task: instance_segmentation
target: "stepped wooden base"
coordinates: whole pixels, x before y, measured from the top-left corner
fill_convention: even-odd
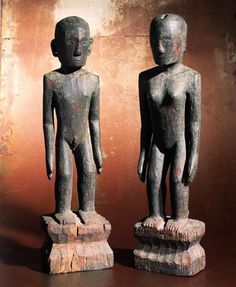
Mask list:
[[[206,260],[204,249],[200,246],[200,241],[205,232],[205,224],[200,221],[189,219],[189,220],[186,226],[180,230],[170,230],[166,229],[159,231],[153,227],[143,227],[142,223],[138,222],[134,227],[134,235],[139,240],[139,244],[138,248],[134,250],[135,267],[142,270],[151,271],[180,276],[193,276],[205,268]]]
[[[104,269],[113,267],[114,263],[114,259],[113,252],[107,242],[111,229],[110,223],[106,220],[103,222],[99,222],[88,224],[82,224],[79,219],[73,222],[69,222],[65,224],[61,224],[51,215],[49,216],[42,216],[41,221],[42,227],[47,235],[47,238],[42,248],[42,267],[44,271],[50,274],[56,274],[72,272]]]

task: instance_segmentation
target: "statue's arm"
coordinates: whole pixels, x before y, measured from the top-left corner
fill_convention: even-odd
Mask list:
[[[46,165],[47,175],[50,180],[52,177],[53,172],[54,156],[54,121],[53,112],[54,108],[53,101],[53,94],[52,89],[50,84],[49,86],[49,81],[46,75],[44,75],[43,82],[43,123],[44,139],[45,143]]]
[[[94,159],[98,174],[102,173],[102,156],[101,152],[100,127],[100,88],[99,79],[97,76],[97,81],[96,86],[91,98],[89,116],[89,124],[91,139]]]
[[[199,150],[200,142],[201,108],[201,77],[199,73],[194,76],[194,80],[190,90],[187,96],[186,109],[186,141],[187,155],[185,168],[184,179],[185,183],[188,184],[192,182],[196,174],[198,165]]]
[[[146,173],[146,169],[148,161],[150,149],[151,140],[152,136],[152,128],[148,106],[147,97],[147,91],[146,82],[141,73],[139,76],[139,97],[140,107],[141,125],[140,146],[140,152],[137,169],[138,175],[141,181],[145,182]]]

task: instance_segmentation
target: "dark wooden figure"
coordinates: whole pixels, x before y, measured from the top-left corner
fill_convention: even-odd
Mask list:
[[[78,226],[79,218],[84,225],[99,224],[107,224],[107,221],[101,216],[95,212],[95,192],[96,172],[101,175],[102,169],[102,162],[100,138],[100,130],[99,111],[100,107],[99,92],[99,77],[96,75],[82,68],[86,63],[87,56],[90,54],[93,40],[90,36],[89,24],[81,18],[73,16],[62,19],[56,26],[55,33],[55,39],[52,40],[51,47],[53,55],[59,59],[61,67],[44,75],[43,118],[43,122],[46,156],[46,166],[48,179],[52,178],[54,163],[54,111],[55,109],[57,120],[56,149],[56,169],[55,192],[56,209],[53,217],[59,224],[64,225]],[[73,155],[76,163],[78,178],[78,189],[79,205],[78,218],[76,214],[71,211],[72,185],[72,157]],[[107,264],[101,264],[102,268]],[[111,267],[111,263],[106,267]]]
[[[199,73],[189,68],[182,64],[183,55],[186,47],[187,29],[186,23],[182,17],[172,14],[166,14],[154,18],[151,24],[150,31],[150,42],[154,60],[158,66],[140,73],[139,78],[139,87],[141,122],[141,146],[138,164],[138,176],[143,183],[146,178],[147,186],[147,193],[149,209],[149,215],[142,223],[143,228],[153,228],[160,232],[166,230],[179,231],[185,228],[190,223],[189,218],[189,185],[193,180],[197,171],[199,150],[200,130],[200,102],[201,78]],[[170,193],[172,214],[170,219],[167,220],[165,212],[166,190],[166,175],[170,167]]]

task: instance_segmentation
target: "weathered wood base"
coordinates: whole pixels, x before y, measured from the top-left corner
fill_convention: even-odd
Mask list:
[[[50,274],[56,274],[72,272],[104,269],[113,267],[114,263],[114,259],[113,252],[107,242],[107,240],[111,230],[111,226],[108,221],[92,223],[88,225],[80,223],[79,217],[77,221],[61,224],[52,216],[42,216],[41,219],[42,229],[47,233],[47,238],[42,248],[42,267],[44,271]]]
[[[134,234],[140,243],[137,249],[134,250],[135,267],[143,270],[163,273],[171,275],[184,276],[193,276],[205,268],[206,263],[205,250],[200,246],[200,241],[205,232],[205,224],[200,221],[189,219],[188,223],[182,230],[170,230],[166,229],[159,231],[153,227],[143,227],[142,223],[138,222],[134,227]]]

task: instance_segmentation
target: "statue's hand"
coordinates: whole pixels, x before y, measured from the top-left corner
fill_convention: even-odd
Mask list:
[[[138,161],[137,171],[139,178],[141,182],[145,182],[145,176],[144,161],[144,157],[142,156],[141,155]]]
[[[198,163],[198,157],[197,155],[193,155],[193,156],[189,158],[187,165],[187,168],[184,180],[185,184],[189,184],[193,181],[197,171]]]
[[[103,169],[102,168],[102,160],[101,153],[98,153],[97,155],[96,153],[94,159],[97,172],[99,175],[101,174]]]
[[[103,170],[102,166],[98,167],[97,168],[97,173],[100,174],[101,174]]]
[[[46,166],[47,174],[48,179],[51,180],[53,173],[53,156],[50,156],[48,160],[47,158]]]

